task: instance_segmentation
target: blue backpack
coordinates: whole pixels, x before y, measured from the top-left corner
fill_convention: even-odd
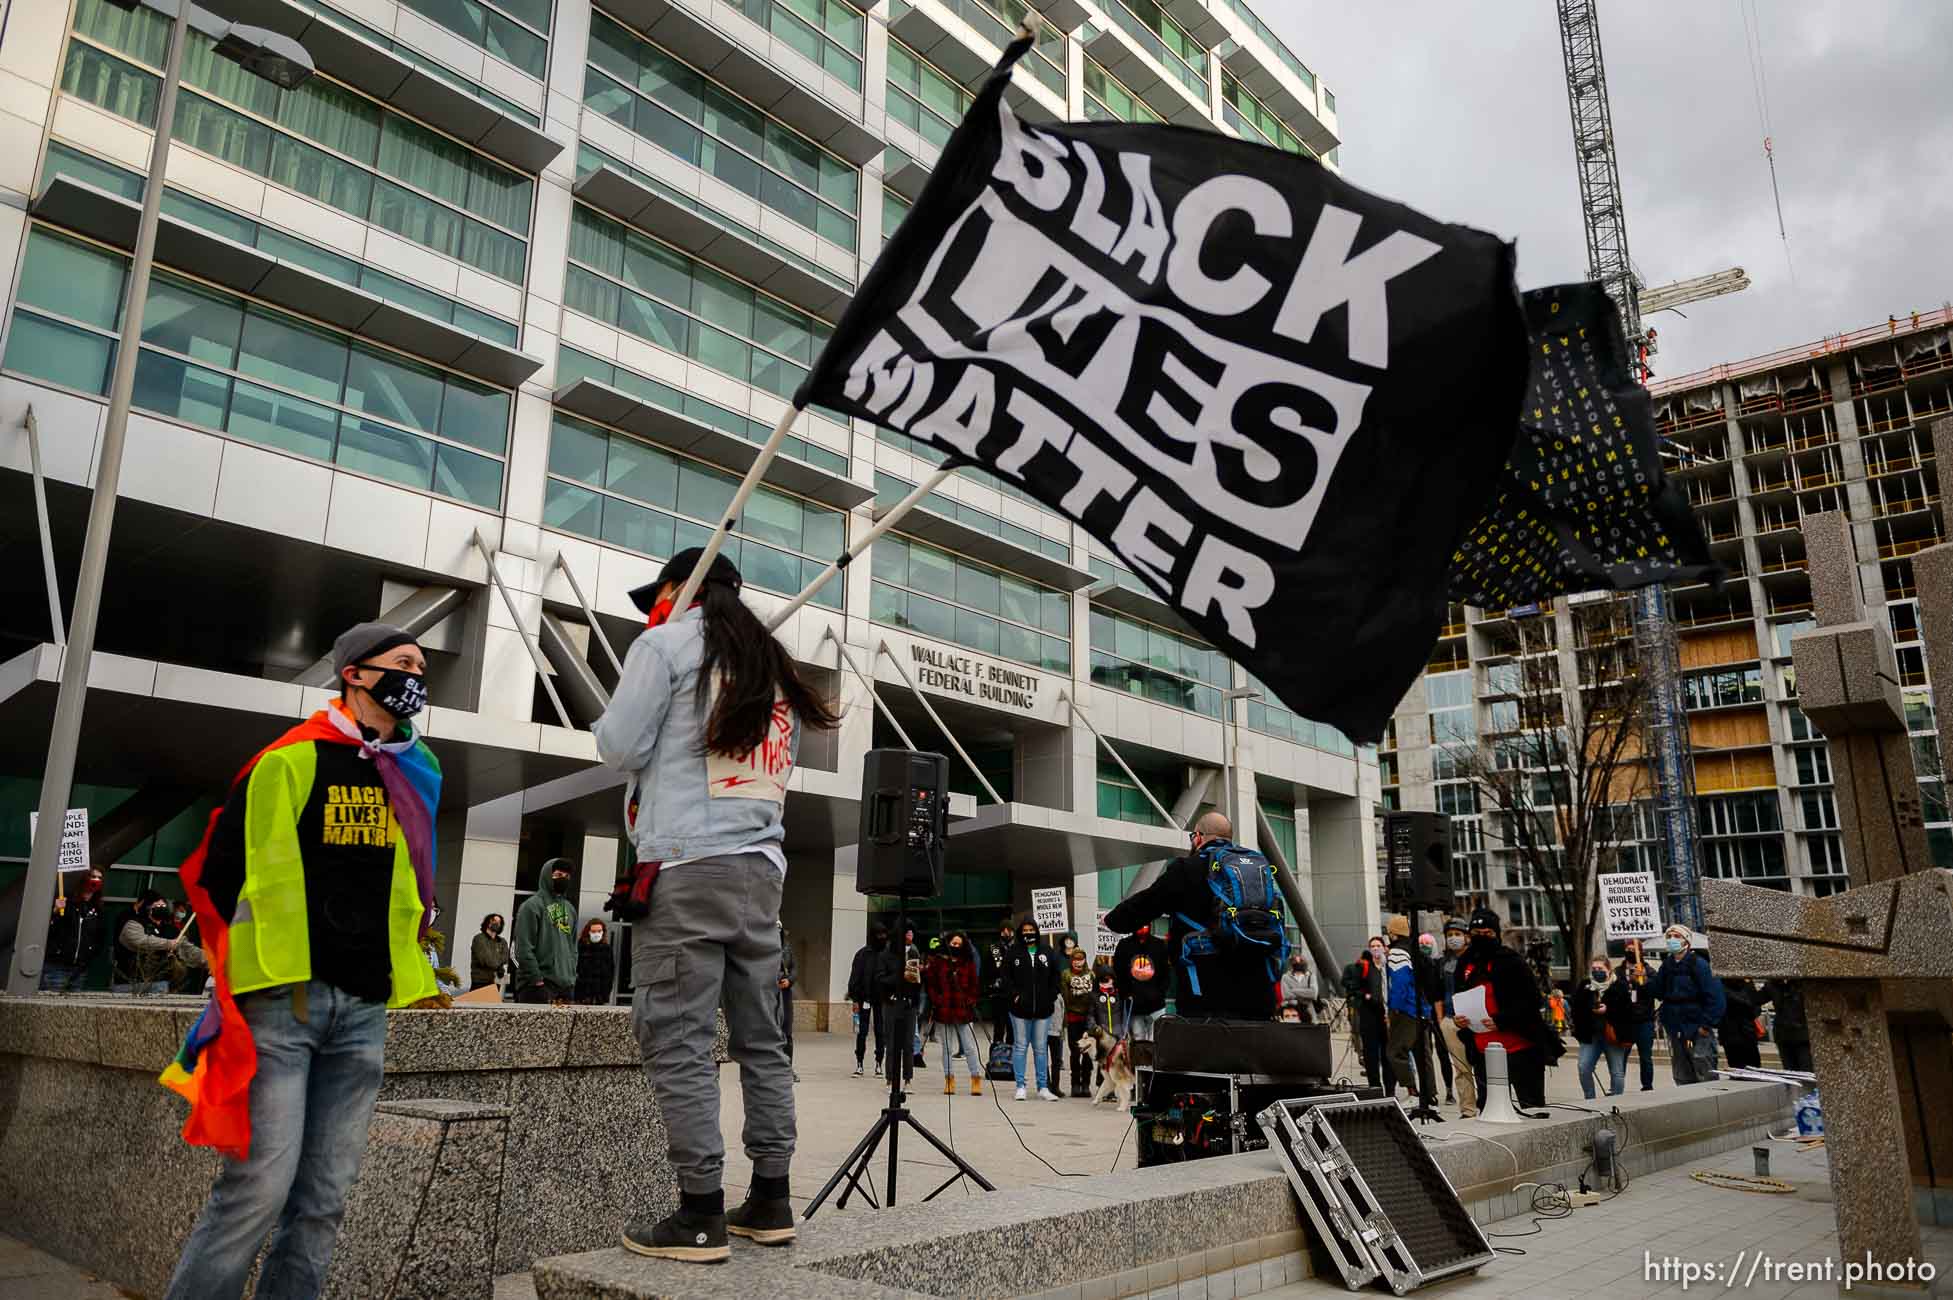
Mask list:
[[[1201,991],[1196,962],[1212,956],[1250,950],[1264,955],[1271,982],[1279,976],[1290,950],[1285,921],[1285,905],[1272,863],[1261,853],[1224,841],[1217,841],[1202,847],[1211,899],[1208,916],[1200,921],[1180,912],[1176,918],[1192,929],[1182,942],[1183,969],[1187,972],[1190,992],[1199,997]]]

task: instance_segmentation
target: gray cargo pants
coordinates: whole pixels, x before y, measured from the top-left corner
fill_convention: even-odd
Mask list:
[[[683,1192],[708,1193],[721,1189],[724,1161],[718,1073],[713,1058],[716,1008],[724,1006],[732,1059],[739,1065],[744,1114],[743,1144],[757,1177],[786,1177],[796,1142],[792,1067],[778,1017],[779,921],[783,879],[769,861],[758,854],[735,854],[689,862],[660,875],[653,889],[649,916],[633,925],[633,1024],[649,1079],[667,1130],[670,1158]]]

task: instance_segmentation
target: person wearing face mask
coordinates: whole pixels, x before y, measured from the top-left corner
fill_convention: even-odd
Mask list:
[[[864,1073],[864,1057],[868,1036],[872,1027],[875,1052],[874,1058],[875,1074],[881,1076],[886,1045],[886,1028],[880,999],[875,995],[874,984],[876,965],[889,940],[887,928],[878,923],[870,927],[866,942],[853,956],[846,994],[855,1015],[855,1066],[852,1077],[862,1077]]]
[[[441,786],[440,766],[410,721],[426,701],[424,654],[412,635],[391,625],[366,622],[340,635],[332,650],[341,695],[249,761],[179,874],[212,957],[216,992],[163,1081],[192,1102],[184,1136],[227,1157],[168,1286],[168,1300],[231,1300],[240,1295],[268,1232],[272,1236],[255,1282],[259,1296],[315,1296],[323,1289],[348,1191],[358,1174],[382,1077],[387,1010],[442,1003],[424,948],[434,912],[434,828]]]
[[[585,927],[578,941],[576,970],[573,999],[577,1005],[594,1006],[609,1006],[615,990],[615,960],[604,921],[594,918]]]
[[[1726,1009],[1722,983],[1714,974],[1706,954],[1693,951],[1689,929],[1677,923],[1665,932],[1665,956],[1653,979],[1653,991],[1659,1003],[1659,1022],[1670,1043],[1671,1074],[1677,1086],[1716,1080],[1716,1029]]]
[[[91,867],[85,873],[75,893],[56,899],[49,927],[45,960],[39,988],[43,991],[67,992],[78,988],[100,950],[107,932],[108,919],[107,906],[103,898],[104,878],[100,869]]]
[[[1431,933],[1418,935],[1415,956],[1420,989],[1424,996],[1426,1012],[1424,1022],[1419,1029],[1424,1040],[1419,1049],[1419,1060],[1424,1061],[1435,1055],[1444,1087],[1446,1104],[1455,1104],[1453,1065],[1450,1055],[1445,1049],[1438,1025],[1440,1009],[1444,1000],[1444,979],[1438,956],[1437,940]]]
[[[1009,1013],[1009,997],[1006,977],[1010,956],[1016,940],[1015,928],[1007,917],[999,925],[997,934],[985,953],[983,975],[992,1025],[991,1042],[1010,1044],[1012,1030]]]
[[[112,963],[113,991],[121,994],[158,995],[169,992],[173,959],[189,967],[202,968],[206,957],[196,945],[180,941],[171,922],[171,904],[156,891],[147,889],[130,908],[122,910],[115,923],[116,945]]]
[[[1063,1005],[1063,1041],[1069,1050],[1070,1074],[1070,1095],[1074,1098],[1089,1098],[1091,1068],[1078,1041],[1091,1020],[1097,981],[1090,967],[1085,949],[1074,944],[1068,954],[1068,964],[1060,977],[1060,995]],[[1058,1058],[1052,1057],[1053,1073]]]
[[[948,941],[931,956],[924,971],[926,993],[941,1042],[940,1050],[945,1096],[955,1093],[953,1059],[960,1054],[968,1071],[970,1096],[981,1095],[984,1064],[979,1060],[974,1031],[979,984],[975,955],[967,934],[957,930],[949,935]]]
[[[1402,1084],[1426,1109],[1435,1105],[1435,1075],[1423,1031],[1430,1009],[1417,959],[1413,957],[1406,918],[1397,915],[1388,925],[1393,938],[1386,954],[1387,1060],[1396,1082]]]
[[[1476,1061],[1474,1051],[1468,1050],[1453,1017],[1452,998],[1456,990],[1457,968],[1468,942],[1467,925],[1464,919],[1451,916],[1443,924],[1444,952],[1438,963],[1441,996],[1438,1001],[1438,1028],[1441,1054],[1448,1063],[1449,1078],[1455,1085],[1459,1100],[1461,1119],[1474,1118],[1477,1113]]]
[[[1316,978],[1306,955],[1299,951],[1291,955],[1288,967],[1282,974],[1279,993],[1282,1006],[1297,1008],[1299,1014],[1305,1006],[1312,1009],[1318,997]]]
[[[1172,977],[1170,950],[1165,940],[1155,934],[1151,923],[1144,923],[1117,943],[1112,960],[1114,981],[1122,1003],[1122,1019],[1114,1031],[1116,1036],[1130,1036],[1134,1041],[1151,1042],[1156,1022],[1164,1010]]]
[[[1036,1095],[1041,1100],[1054,1101],[1059,1099],[1050,1088],[1048,1048],[1049,1022],[1058,1000],[1058,968],[1053,955],[1045,946],[1033,920],[1026,915],[1018,924],[1019,942],[1013,947],[1006,973],[1012,1021],[1013,1063],[1016,1101],[1027,1099],[1027,1058],[1034,1060]]]
[[[513,958],[518,970],[513,1000],[519,1003],[546,1004],[569,1002],[575,991],[578,964],[573,889],[573,865],[565,858],[553,858],[542,864],[536,892],[522,903],[515,920]]]
[[[1397,1078],[1388,1055],[1386,1019],[1387,1009],[1387,945],[1382,935],[1372,935],[1356,963],[1354,999],[1356,1003],[1362,1057],[1368,1086],[1382,1088],[1386,1096],[1394,1096]]]
[[[1612,968],[1604,957],[1595,957],[1591,963],[1587,982],[1572,991],[1572,1030],[1580,1047],[1577,1070],[1584,1097],[1591,1100],[1596,1098],[1595,1068],[1604,1055],[1609,1071],[1609,1095],[1620,1096],[1625,1090],[1627,1049],[1632,1037],[1629,989],[1624,981],[1615,979]]]
[[[1477,1033],[1466,1030],[1479,1053],[1477,1091],[1482,1098],[1486,1092],[1484,1052],[1493,1042],[1503,1046],[1507,1054],[1509,1082],[1517,1105],[1522,1108],[1544,1107],[1545,1070],[1564,1052],[1558,1036],[1546,1025],[1541,1012],[1541,996],[1533,974],[1523,957],[1500,941],[1501,919],[1490,908],[1475,908],[1469,920],[1469,942],[1457,969],[1456,990],[1460,993],[1483,986],[1488,990],[1486,1002],[1495,1029]]]
[[[478,934],[473,939],[470,952],[470,970],[471,990],[500,983],[508,974],[511,960],[510,944],[503,936],[504,918],[499,914],[484,915]]]

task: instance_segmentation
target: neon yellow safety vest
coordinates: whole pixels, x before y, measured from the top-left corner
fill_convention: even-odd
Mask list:
[[[308,981],[312,975],[304,866],[296,825],[309,798],[316,773],[316,742],[302,741],[264,752],[250,773],[245,812],[245,877],[229,932],[227,972],[233,994]],[[418,939],[423,909],[405,838],[389,810],[389,831],[396,850],[389,900],[390,1008],[401,1008],[438,994],[433,971]]]

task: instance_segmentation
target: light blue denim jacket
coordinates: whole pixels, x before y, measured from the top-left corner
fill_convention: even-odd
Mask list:
[[[798,748],[800,721],[779,703],[768,741],[752,754],[733,759],[702,753],[702,734],[712,699],[699,700],[696,688],[703,652],[701,613],[691,611],[642,633],[631,646],[609,707],[592,729],[603,762],[633,778],[640,804],[632,834],[639,862],[667,862],[730,852],[783,839],[782,815],[785,788]]]

